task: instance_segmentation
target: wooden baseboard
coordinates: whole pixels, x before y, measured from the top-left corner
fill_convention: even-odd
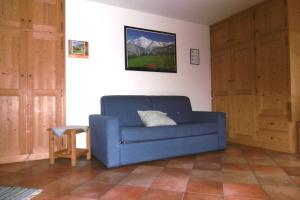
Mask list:
[[[49,153],[37,153],[35,154],[27,154],[15,156],[12,156],[0,157],[0,164],[10,163],[19,162],[24,162],[34,160],[48,159],[49,157]]]

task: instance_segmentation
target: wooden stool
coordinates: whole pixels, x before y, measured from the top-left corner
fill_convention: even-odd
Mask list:
[[[87,126],[87,130],[83,129],[84,128],[71,127],[65,126],[67,127],[58,127],[61,129],[65,129],[63,135],[67,135],[67,148],[60,150],[55,152],[54,149],[55,144],[55,140],[58,136],[54,133],[53,129],[57,128],[55,127],[47,129],[49,132],[49,158],[50,164],[54,164],[55,162],[55,158],[63,157],[64,158],[70,158],[71,160],[71,164],[72,166],[76,166],[77,156],[80,156],[86,154],[87,160],[91,160],[91,154],[90,135],[90,131],[88,127]],[[84,149],[76,148],[76,134],[84,132],[86,131],[86,149]]]

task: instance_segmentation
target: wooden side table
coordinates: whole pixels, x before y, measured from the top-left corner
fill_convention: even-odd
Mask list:
[[[71,160],[71,165],[76,167],[77,157],[86,154],[87,160],[91,160],[91,152],[90,135],[90,131],[88,127],[83,128],[79,126],[78,127],[74,126],[66,126],[64,127],[55,127],[47,129],[49,132],[49,158],[50,164],[54,164],[55,163],[55,159],[61,157],[66,158],[70,158]],[[54,151],[56,137],[60,137],[55,134],[55,130],[56,128],[62,130],[62,134],[67,136],[67,148],[58,151]],[[76,134],[81,133],[86,131],[86,149],[84,149],[76,148]]]

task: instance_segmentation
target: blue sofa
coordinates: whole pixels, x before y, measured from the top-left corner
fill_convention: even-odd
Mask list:
[[[221,150],[226,148],[226,131],[225,114],[220,112],[208,112],[192,111],[189,98],[184,96],[103,96],[101,99],[101,115],[89,115],[89,123],[91,134],[91,145],[92,155],[99,160],[109,168],[124,165],[141,162],[204,152],[216,150]],[[176,121],[177,125],[169,126],[145,127],[142,122],[137,112],[139,110],[158,110],[166,113],[171,118]]]

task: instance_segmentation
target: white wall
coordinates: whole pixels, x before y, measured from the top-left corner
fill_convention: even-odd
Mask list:
[[[88,125],[88,114],[100,113],[100,96],[113,94],[118,95],[126,94],[135,95],[184,95],[189,96],[192,104],[193,110],[211,110],[211,88],[210,39],[208,26],[149,14],[132,10],[115,7],[85,0],[66,0],[66,40],[71,39],[89,41],[89,59],[70,58],[66,54],[66,94],[67,124]],[[167,32],[176,33],[177,47],[177,73],[169,73],[126,71],[125,68],[124,45],[124,25],[162,31]],[[190,48],[196,48],[200,49],[200,65],[190,65],[189,54]]]

